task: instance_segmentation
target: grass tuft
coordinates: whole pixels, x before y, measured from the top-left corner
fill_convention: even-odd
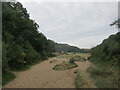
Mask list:
[[[88,83],[83,79],[82,78],[80,72],[80,70],[75,70],[75,72],[73,73],[77,74],[76,78],[75,79],[75,84],[76,88],[81,88],[86,84]]]

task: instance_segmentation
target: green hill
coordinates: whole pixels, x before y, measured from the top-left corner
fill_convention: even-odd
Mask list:
[[[99,45],[93,48],[92,47],[91,54],[92,52],[91,56],[91,60],[95,62],[109,62],[114,65],[117,65],[120,59],[120,32],[116,33],[118,34],[112,35],[110,36],[106,39]]]
[[[55,51],[58,52],[63,52],[61,51],[68,52],[74,52],[87,53],[91,51],[88,49],[81,49],[75,46],[67,45],[69,44],[64,44],[56,43],[55,46]]]
[[[90,61],[95,65],[91,65],[88,69],[88,73],[89,72],[91,77],[95,82],[96,86],[99,88],[118,88],[120,85],[120,75],[119,77],[120,73],[119,70],[120,62],[119,64],[120,60],[120,32],[117,32],[119,33],[110,36],[106,39],[99,45],[91,49],[91,54]]]

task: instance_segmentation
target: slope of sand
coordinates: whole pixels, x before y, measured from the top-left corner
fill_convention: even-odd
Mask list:
[[[29,70],[21,72],[14,72],[16,76],[16,79],[15,79],[3,87],[6,88],[75,88],[74,83],[74,78],[75,76],[73,72],[74,72],[74,69],[62,71],[56,71],[52,69],[55,65],[67,60],[66,58],[57,58],[57,60],[59,60],[55,63],[50,63],[50,61],[56,59],[56,58],[50,58],[50,59],[34,66]]]
[[[75,88],[75,83],[74,85],[76,74],[74,74],[74,72],[76,69],[80,69],[82,73],[82,78],[84,78],[88,83],[92,83],[83,87],[95,87],[90,78],[88,72],[87,74],[86,69],[89,67],[90,63],[88,62],[75,62],[79,65],[77,66],[79,67],[71,69],[62,71],[57,71],[53,70],[53,67],[57,64],[59,64],[63,62],[63,61],[67,61],[69,59],[65,58],[61,58],[55,57],[54,58],[50,58],[50,59],[36,65],[31,67],[32,68],[26,71],[20,72],[14,72],[15,76],[16,74],[16,79],[15,79],[3,87],[4,88]],[[49,62],[53,60],[57,60],[56,62],[52,63]]]

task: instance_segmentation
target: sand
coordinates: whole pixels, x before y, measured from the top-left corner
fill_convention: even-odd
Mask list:
[[[56,63],[50,63],[50,61],[56,59],[56,58],[50,58],[50,59],[36,65],[31,67],[31,69],[26,71],[20,72],[14,72],[15,76],[16,74],[16,79],[15,79],[9,83],[4,86],[4,88],[75,88],[74,84],[74,80],[75,76],[74,73],[74,69],[62,71],[56,71],[52,69],[55,65],[67,60],[66,58],[58,58],[57,59]]]
[[[57,71],[53,70],[53,67],[57,64],[59,64],[63,62],[63,61],[67,61],[69,59],[65,58],[61,58],[55,57],[54,58],[50,58],[50,59],[38,64],[31,67],[32,68],[26,71],[18,72],[14,72],[15,76],[16,74],[16,79],[15,79],[4,86],[3,88],[75,88],[75,83],[74,85],[76,74],[74,74],[74,72],[76,69],[80,69],[82,73],[82,77],[86,80],[87,80],[87,82],[91,84],[84,86],[85,88],[90,87],[95,87],[94,83],[92,83],[90,82],[93,82],[92,81],[89,76],[89,75],[86,71],[86,70],[90,65],[91,64],[87,61],[88,62],[75,62],[79,65],[77,66],[79,67],[71,69],[62,71]],[[56,62],[52,63],[49,62],[53,60],[57,60]]]

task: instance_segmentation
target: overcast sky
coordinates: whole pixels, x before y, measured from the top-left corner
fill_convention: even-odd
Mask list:
[[[31,18],[36,21],[39,25],[40,26],[39,31],[43,33],[47,38],[59,43],[66,43],[72,45],[77,46],[80,48],[90,48],[99,44],[106,38],[110,35],[116,33],[118,28],[109,26],[109,24],[118,18],[118,6],[117,2],[36,2],[32,1],[34,2],[22,2],[22,4],[27,8],[29,15],[30,13],[30,18]]]

